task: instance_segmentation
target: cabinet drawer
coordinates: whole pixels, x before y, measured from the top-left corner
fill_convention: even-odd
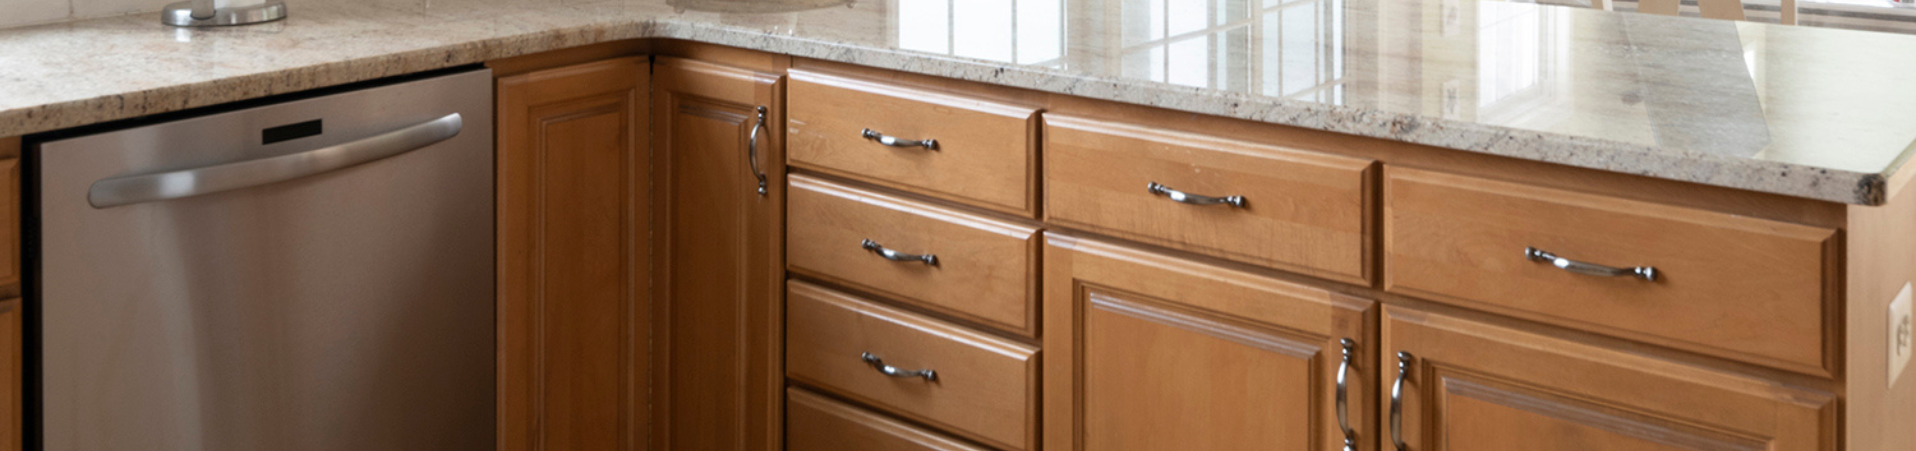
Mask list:
[[[990,451],[882,415],[851,406],[799,388],[787,388],[786,451]]]
[[[790,70],[787,153],[791,165],[927,195],[949,199],[1026,216],[1036,216],[1035,109],[800,70]],[[935,148],[890,146],[880,142],[879,135],[895,138],[902,144],[933,140]]]
[[[1834,231],[1815,227],[1433,172],[1392,167],[1386,171],[1386,289],[1444,301],[1812,374],[1829,375],[1827,328],[1830,317]],[[1591,275],[1557,267],[1579,268],[1572,261],[1612,266],[1626,271],[1617,276]],[[1642,266],[1646,274],[1627,271]]]
[[[1033,449],[1036,438],[1037,349],[801,282],[788,282],[786,370],[791,378],[925,422],[978,441],[1012,450]]]
[[[1372,161],[1066,116],[1046,115],[1046,215],[1050,222],[1150,243],[1348,282],[1369,284],[1369,213]],[[1235,196],[1236,202],[1202,204],[1205,200],[1176,197],[1178,193],[1217,197]]]
[[[1831,393],[1796,388],[1778,381],[1721,372],[1626,351],[1544,336],[1461,318],[1391,305],[1384,307],[1385,371],[1379,404],[1386,424],[1400,424],[1395,437],[1383,438],[1386,450],[1399,438],[1413,451],[1556,450],[1599,451],[1698,450],[1836,451],[1839,405]]]
[[[1039,246],[1034,227],[987,218],[800,175],[789,177],[787,263],[793,271],[901,299],[930,309],[1035,337],[1036,264]]]

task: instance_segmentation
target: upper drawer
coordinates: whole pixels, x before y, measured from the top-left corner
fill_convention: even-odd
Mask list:
[[[1830,375],[1825,325],[1833,320],[1835,231],[1809,226],[1392,166],[1386,172],[1386,290],[1410,293],[1574,327],[1811,374]]]
[[[1372,161],[1060,115],[1046,115],[1046,216],[1051,222],[1160,245],[1354,283],[1369,284],[1369,267]]]
[[[1038,349],[860,299],[795,280],[787,284],[786,369],[789,377],[1006,450],[1036,449],[1037,435],[1036,403],[1038,376]]]
[[[791,165],[1025,216],[1035,216],[1036,146],[1036,109],[799,70],[790,70],[787,154]],[[918,146],[928,140],[936,144],[930,148]]]
[[[1031,336],[1036,334],[1037,259],[1040,245],[1035,228],[855,188],[795,173],[788,179],[787,262],[792,271],[883,294],[945,313]]]

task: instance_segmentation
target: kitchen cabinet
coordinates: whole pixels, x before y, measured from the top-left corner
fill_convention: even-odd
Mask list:
[[[1372,303],[1316,288],[1158,254],[1128,246],[1047,232],[1044,348],[1044,449],[1051,451],[1086,450],[1236,450],[1251,449],[1342,450],[1347,436],[1358,449],[1371,449],[1376,440],[1368,406],[1375,373],[1365,319]]]
[[[776,450],[780,445],[778,431],[783,393],[780,295],[783,286],[782,253],[784,189],[782,75],[675,57],[659,57],[654,65],[652,100],[652,198],[655,320],[653,326],[655,450]]]
[[[1778,451],[1834,450],[1837,407],[1832,395],[1752,377],[1706,369],[1603,346],[1536,334],[1468,319],[1392,305],[1385,307],[1383,334],[1385,346],[1383,396],[1378,405],[1390,425],[1401,421],[1401,439],[1410,451],[1468,450],[1481,451],[1577,450],[1596,451],[1760,449]]]
[[[630,450],[647,448],[650,316],[651,172],[647,149],[650,61],[645,57],[626,57],[502,77],[497,83],[498,351],[498,450]]]

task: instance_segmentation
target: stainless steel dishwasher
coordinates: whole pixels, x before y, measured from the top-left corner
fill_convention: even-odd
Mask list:
[[[492,80],[489,70],[471,68],[201,115],[45,140],[29,145],[27,219],[29,284],[29,360],[29,441],[48,451],[91,450],[492,450],[494,438],[494,316]]]

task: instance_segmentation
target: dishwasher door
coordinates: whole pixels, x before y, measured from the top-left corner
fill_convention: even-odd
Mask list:
[[[29,281],[30,308],[39,310],[39,443],[48,451],[107,450],[209,451],[482,450],[494,449],[494,275],[492,79],[483,69],[371,87],[151,125],[39,143],[28,158],[37,170],[37,223],[29,211],[29,229],[37,229],[37,283]],[[366,151],[408,146],[367,161],[346,161],[315,149]],[[425,139],[392,139],[420,126],[442,134]],[[187,196],[211,186],[225,191]],[[96,208],[105,189],[110,206]]]

